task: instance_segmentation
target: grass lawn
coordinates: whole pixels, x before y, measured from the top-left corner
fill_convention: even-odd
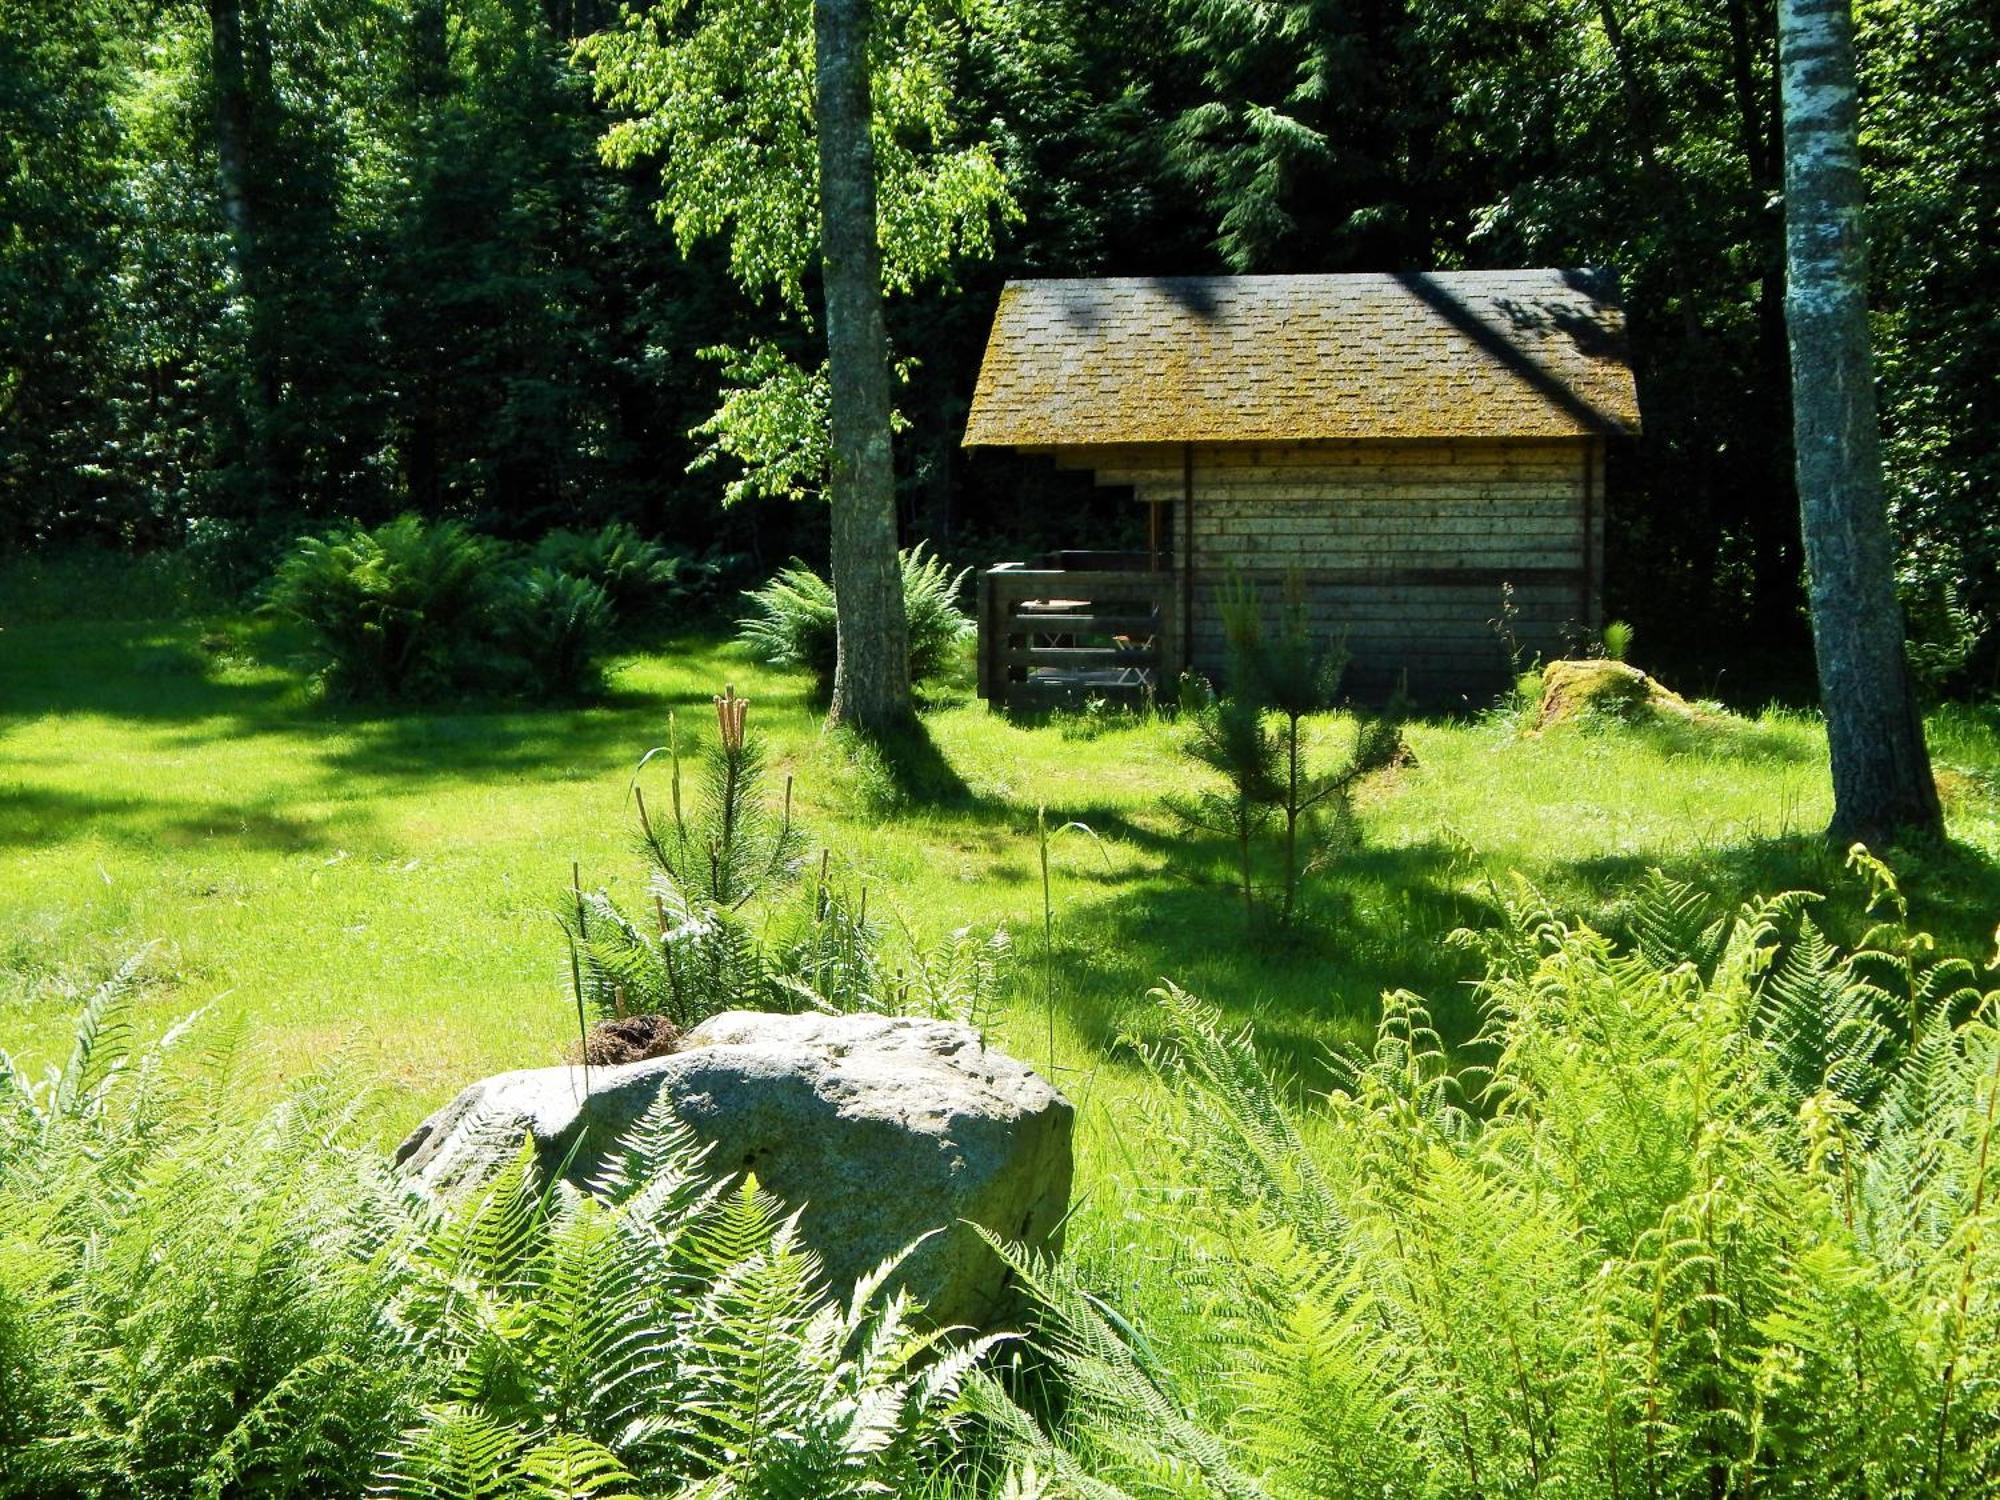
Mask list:
[[[924,942],[963,924],[1005,924],[1020,950],[1003,1037],[1030,1061],[1049,1063],[1041,992],[1037,806],[1094,830],[1055,840],[1055,1068],[1085,1108],[1084,1181],[1109,1189],[1139,1170],[1121,1119],[1143,1101],[1144,1084],[1118,1039],[1148,1029],[1147,988],[1166,975],[1255,1025],[1273,1056],[1310,1080],[1325,1044],[1368,1036],[1379,992],[1405,986],[1431,997],[1448,1038],[1463,1043],[1476,1027],[1468,956],[1443,940],[1454,927],[1491,921],[1517,873],[1562,907],[1616,926],[1624,893],[1651,866],[1704,883],[1725,899],[1795,885],[1830,892],[1829,926],[1854,931],[1857,887],[1817,837],[1830,809],[1822,734],[1809,718],[1775,712],[1722,729],[1682,732],[1570,727],[1529,737],[1498,721],[1422,721],[1408,731],[1416,762],[1369,785],[1362,800],[1363,844],[1315,878],[1299,933],[1247,932],[1221,851],[1189,845],[1159,808],[1160,793],[1186,777],[1171,724],[1140,719],[1011,725],[956,689],[928,712],[929,753],[891,767],[826,738],[797,678],[768,672],[713,636],[691,636],[620,664],[608,702],[577,710],[356,712],[317,705],[263,628],[232,618],[193,623],[33,618],[0,630],[0,1045],[37,1068],[66,1043],[74,989],[147,943],[147,1019],[155,1027],[199,1006],[239,1025],[235,1063],[245,1088],[266,1089],[342,1050],[380,1087],[379,1130],[391,1138],[475,1075],[556,1061],[573,1033],[552,906],[577,861],[586,882],[636,888],[627,782],[673,708],[698,729],[724,681],[753,698],[752,724],[797,783],[802,821],[849,879],[867,883],[871,908]],[[2000,904],[2000,718],[1954,709],[1931,721],[1954,837],[1944,848],[1895,855],[1915,910],[1947,946],[1987,958]]]

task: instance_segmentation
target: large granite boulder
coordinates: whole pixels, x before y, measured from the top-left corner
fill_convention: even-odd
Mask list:
[[[938,1229],[905,1264],[902,1278],[938,1325],[989,1326],[1012,1311],[1005,1268],[968,1224],[1041,1249],[1057,1249],[1071,1184],[1073,1107],[1041,1076],[960,1025],[898,1017],[728,1012],[693,1029],[673,1055],[588,1071],[568,1066],[506,1073],[474,1083],[417,1129],[396,1152],[403,1169],[434,1190],[448,1194],[489,1172],[495,1129],[531,1136],[543,1162],[583,1186],[599,1173],[615,1138],[666,1093],[679,1117],[714,1150],[709,1160],[719,1173],[750,1171],[779,1199],[802,1208],[801,1232],[842,1292],[895,1251]]]

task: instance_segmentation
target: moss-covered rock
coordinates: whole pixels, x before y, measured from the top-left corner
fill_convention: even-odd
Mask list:
[[[1610,717],[1633,723],[1657,718],[1693,724],[1704,717],[1701,711],[1642,671],[1623,662],[1609,659],[1560,660],[1543,667],[1538,728],[1587,716]]]

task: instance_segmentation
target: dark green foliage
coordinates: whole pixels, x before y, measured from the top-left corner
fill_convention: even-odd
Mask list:
[[[112,37],[113,6],[93,0],[12,0],[0,16],[0,140],[6,143],[6,165],[0,174],[0,298],[0,540],[10,547],[25,547],[59,526],[88,518],[100,499],[91,469],[101,460],[109,428],[101,347],[113,336],[115,309],[110,276],[116,249],[108,230],[118,217],[120,122],[111,105],[120,75]]]
[[[498,602],[503,645],[520,667],[523,690],[537,700],[585,698],[603,688],[603,656],[611,642],[615,610],[603,587],[595,581],[545,567],[533,567],[507,585]]]
[[[306,627],[312,636],[323,679],[333,695],[347,699],[407,702],[480,692],[515,693],[538,701],[583,699],[603,689],[603,661],[613,645],[617,611],[606,588],[589,573],[612,557],[608,570],[629,599],[658,598],[670,564],[636,536],[614,535],[603,545],[566,536],[526,556],[453,520],[433,524],[407,514],[371,530],[357,525],[299,540],[280,564],[266,594],[269,609]],[[569,570],[550,564],[567,557]]]
[[[1984,634],[1976,655],[1988,682],[1995,676],[1993,622],[2000,617],[2000,531],[1990,499],[2000,481],[2000,446],[1991,437],[2000,409],[1990,372],[2000,363],[2000,334],[1990,226],[2000,217],[2000,160],[1990,145],[2000,128],[2000,98],[1988,83],[2000,66],[2000,17],[1976,0],[1925,0],[1905,7],[1858,7],[1864,163],[1868,170],[1872,293],[1890,498],[1903,545],[1906,597],[1932,619],[1919,629],[1933,643]],[[1964,610],[1970,621],[1951,621],[1952,610]]]
[[[351,527],[300,540],[279,567],[267,593],[271,609],[311,631],[329,688],[342,698],[412,700],[464,689],[478,675],[480,650],[497,603],[494,570],[502,554],[498,545],[451,520],[433,525],[408,514],[374,529]]]
[[[531,557],[538,565],[597,585],[606,596],[617,631],[626,638],[640,637],[651,628],[685,622],[713,598],[716,581],[728,568],[730,560],[711,554],[699,558],[646,538],[627,522],[614,521],[593,532],[553,530],[534,546]]]
[[[753,612],[739,621],[739,637],[772,665],[805,667],[822,696],[831,691],[837,646],[834,592],[824,576],[796,560],[761,588],[744,594]],[[921,543],[900,553],[904,601],[909,633],[911,681],[918,684],[941,675],[949,666],[955,648],[971,631],[972,625],[957,601],[969,568],[955,574]]]
[[[736,468],[689,470],[725,374],[700,350],[768,348],[779,324],[743,299],[719,250],[680,252],[659,227],[656,163],[611,170],[597,148],[615,124],[644,140],[658,123],[650,75],[602,80],[635,110],[626,121],[599,110],[575,38],[623,28],[597,3],[281,0],[237,4],[248,30],[246,199],[258,222],[254,253],[243,260],[219,201],[210,9],[15,0],[0,31],[0,130],[11,149],[0,213],[0,526],[15,545],[75,539],[253,555],[305,523],[415,511],[524,535],[626,519],[684,551],[820,556],[819,515],[778,501],[721,505]],[[990,149],[1021,216],[999,227],[993,258],[891,308],[891,340],[923,368],[900,394],[899,503],[956,558],[1139,540],[1138,512],[1035,459],[961,455],[957,442],[995,291],[1005,276],[1597,265],[1616,272],[1629,308],[1647,427],[1613,463],[1606,513],[1609,605],[1636,623],[1665,666],[1747,675],[1702,629],[1717,616],[1749,620],[1751,640],[1802,657],[1797,512],[1787,448],[1773,7],[1765,0],[1701,7],[1299,0],[1021,0],[982,12],[961,43],[941,150]],[[1990,514],[1995,443],[1993,222],[1996,23],[1979,0],[1916,0],[1859,15],[1879,359],[1892,488],[1910,598],[1928,608],[1948,583],[1984,638],[1953,686],[1990,680],[2000,549]],[[743,141],[746,161],[793,161],[798,141]],[[713,184],[718,229],[742,193]]]

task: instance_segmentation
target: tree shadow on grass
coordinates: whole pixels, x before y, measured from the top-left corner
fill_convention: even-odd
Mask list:
[[[1868,885],[1847,866],[1847,854],[1815,833],[1754,839],[1673,854],[1609,855],[1573,862],[1552,872],[1548,894],[1613,937],[1628,937],[1638,886],[1652,869],[1706,892],[1720,913],[1752,898],[1792,890],[1809,891],[1823,897],[1814,918],[1837,942],[1851,945],[1882,912],[1868,914]],[[1993,956],[1996,923],[2000,923],[2000,862],[1962,841],[1945,840],[1890,849],[1882,854],[1908,901],[1910,927],[1933,935],[1941,951],[1984,963]]]
[[[666,737],[658,700],[634,693],[628,699],[585,706],[534,708],[500,706],[435,708],[385,715],[378,709],[328,710],[318,721],[324,735],[338,742],[321,749],[320,758],[328,770],[343,775],[388,780],[450,775],[489,777],[532,773],[597,777],[613,767],[630,768],[650,745]]]
[[[644,750],[664,739],[668,714],[701,715],[731,672],[707,639],[676,637],[661,648],[665,669],[644,686],[617,679],[602,691],[577,700],[537,702],[503,694],[474,694],[405,703],[317,699],[282,637],[270,631],[249,631],[244,656],[270,673],[263,681],[243,685],[217,680],[186,626],[168,625],[152,633],[176,662],[171,689],[134,687],[135,663],[107,657],[101,681],[68,699],[53,698],[46,711],[139,714],[186,723],[188,731],[168,745],[196,752],[215,737],[312,736],[326,742],[320,757],[330,772],[388,779],[454,774],[495,775],[547,771],[601,772],[607,764],[635,761]],[[768,691],[761,695],[769,713],[796,710],[800,693]],[[677,655],[700,660],[701,678],[676,681]]]
[[[39,717],[94,715],[172,725],[224,719],[247,726],[267,721],[298,689],[297,682],[279,674],[229,674],[222,669],[235,664],[262,665],[216,639],[204,644],[191,627],[181,625],[84,621],[49,625],[10,626],[0,636],[0,728]]]
[[[1148,1037],[1155,1029],[1143,996],[1166,979],[1219,1008],[1231,1022],[1252,1024],[1261,1051],[1284,1071],[1323,1081],[1325,1052],[1331,1044],[1364,1045],[1372,1038],[1383,992],[1406,988],[1428,998],[1445,1043],[1463,1056],[1477,1033],[1479,1020],[1468,982],[1477,976],[1473,955],[1445,941],[1453,929],[1490,924],[1499,914],[1492,900],[1467,886],[1465,852],[1439,842],[1358,850],[1310,884],[1298,919],[1289,928],[1278,925],[1268,907],[1246,921],[1239,891],[1215,851],[1190,848],[1190,859],[1175,874],[1117,882],[1101,897],[1057,909],[1058,990],[1068,992],[1071,1025],[1100,1053],[1112,1053],[1127,1036]]]
[[[907,722],[887,730],[868,732],[846,730],[838,732],[861,774],[871,799],[886,810],[906,806],[973,812],[984,806],[995,812],[1001,805],[977,796],[945,754],[923,719],[914,717]]]
[[[1144,995],[1168,979],[1222,1010],[1229,1023],[1252,1025],[1260,1050],[1280,1071],[1322,1087],[1327,1046],[1368,1044],[1384,992],[1407,989],[1426,999],[1443,1042],[1460,1063],[1479,1060],[1478,955],[1447,940],[1454,929],[1487,929],[1507,920],[1507,876],[1466,846],[1438,842],[1364,847],[1341,858],[1309,884],[1300,922],[1286,930],[1265,917],[1246,923],[1228,852],[1206,842],[1186,844],[1166,874],[1097,877],[1088,860],[1071,860],[1062,884],[1092,881],[1094,892],[1081,900],[1057,901],[1057,997],[1072,1027],[1099,1057],[1117,1056],[1121,1043],[1158,1034]],[[1821,838],[1755,838],[1673,854],[1604,855],[1533,871],[1528,883],[1560,913],[1627,940],[1642,884],[1653,869],[1707,893],[1717,916],[1758,895],[1805,889],[1824,896],[1815,917],[1836,941],[1851,945],[1870,925],[1865,884]],[[2000,908],[2000,862],[1962,843],[1942,843],[1890,851],[1915,928],[1933,933],[1942,951],[1983,962],[1991,956]],[[1039,942],[1024,944],[1027,993],[1039,995]]]
[[[123,846],[188,848],[212,842],[278,853],[296,853],[329,847],[334,841],[328,828],[286,815],[265,803],[237,805],[213,801],[172,801],[22,787],[0,797],[0,847],[26,849],[70,845],[80,836],[98,836]],[[342,836],[352,838],[352,820],[342,821]]]

